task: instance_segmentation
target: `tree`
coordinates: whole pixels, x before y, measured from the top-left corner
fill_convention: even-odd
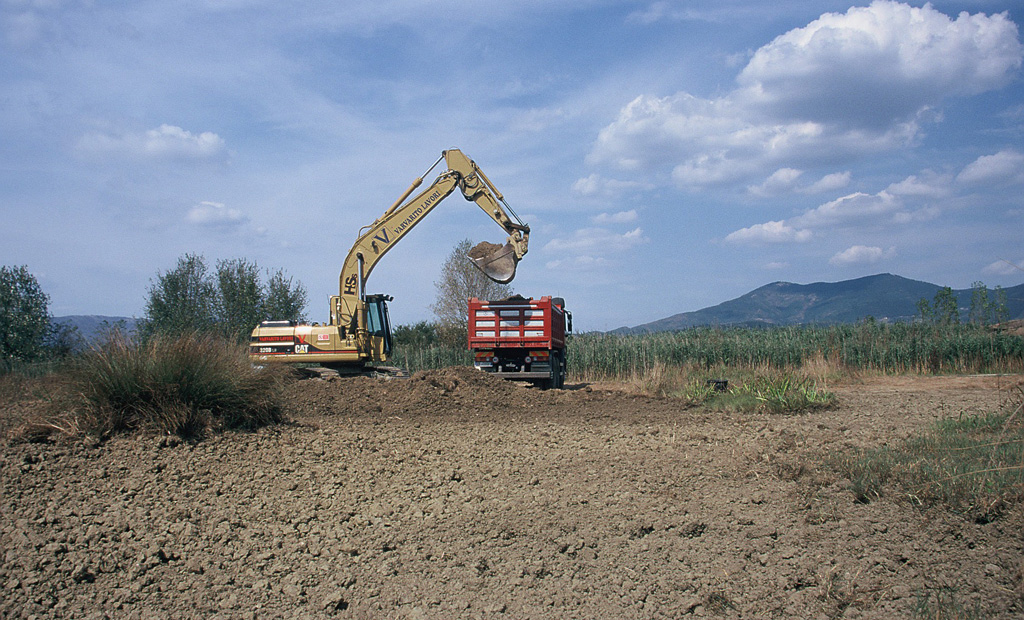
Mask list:
[[[922,323],[933,323],[934,317],[930,302],[926,298],[922,297],[917,303],[917,307]]]
[[[993,323],[1001,323],[1007,320],[1009,317],[1008,303],[1006,291],[1000,286],[996,286],[994,290],[995,300],[992,305],[993,319]]]
[[[34,276],[28,271],[26,266],[14,267],[2,266],[0,270],[0,361],[7,365],[14,361],[25,362],[35,362],[47,357],[47,344],[55,333],[51,317],[48,310],[49,298],[42,290]]]
[[[411,325],[400,325],[396,326],[393,332],[393,339],[395,346],[403,349],[414,350],[420,350],[428,348],[436,343],[438,339],[437,327],[433,324],[426,321],[421,321]]]
[[[146,317],[141,329],[144,335],[151,335],[158,332],[179,334],[190,331],[203,332],[212,331],[218,320],[218,293],[216,285],[209,275],[205,260],[201,255],[187,254],[178,259],[176,268],[157,277],[157,281],[150,286],[146,308]]]
[[[244,341],[259,322],[266,319],[301,320],[306,302],[306,291],[302,284],[285,276],[281,270],[269,275],[269,282],[265,285],[261,282],[258,264],[244,259],[218,260],[216,274],[210,274],[203,257],[188,253],[179,260],[175,269],[165,274],[160,274],[150,288],[142,332],[147,336],[155,333],[216,332],[230,339]]]
[[[307,304],[307,293],[305,287],[299,282],[293,283],[292,277],[286,277],[281,269],[270,275],[265,293],[263,305],[263,319],[305,321],[304,309]]]
[[[473,246],[472,240],[464,239],[455,246],[442,266],[440,281],[435,282],[437,293],[436,301],[431,308],[438,320],[439,337],[446,344],[457,346],[465,343],[468,320],[468,300],[473,297],[481,299],[504,299],[514,294],[510,285],[494,282],[472,264],[467,257]]]
[[[263,319],[264,294],[257,265],[244,259],[218,260],[216,277],[218,298],[217,319],[221,330],[228,338],[249,332]]]
[[[960,313],[957,298],[950,287],[944,287],[937,292],[934,298],[932,309],[934,320],[937,324],[945,326],[960,324]]]
[[[992,305],[989,298],[989,292],[987,286],[979,281],[975,281],[972,285],[971,300],[968,312],[968,321],[980,325],[985,325],[989,324],[991,315]]]
[[[956,325],[960,323],[960,312],[956,296],[950,287],[945,287],[936,292],[932,304],[925,298],[921,298],[917,303],[917,308],[923,322],[940,325]]]

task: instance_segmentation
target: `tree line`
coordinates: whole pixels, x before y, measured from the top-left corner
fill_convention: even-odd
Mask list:
[[[999,285],[991,292],[983,282],[977,281],[972,284],[970,305],[967,312],[967,323],[979,325],[990,325],[1003,322],[1009,317],[1006,292]],[[943,287],[936,293],[931,302],[926,298],[922,298],[917,302],[918,315],[921,322],[938,325],[957,325],[961,323],[962,316],[958,298],[950,287]]]
[[[253,328],[264,320],[286,320],[304,322],[308,297],[306,287],[280,270],[263,270],[255,262],[242,258],[216,261],[212,268],[202,255],[188,253],[179,258],[172,269],[157,274],[146,291],[145,315],[138,322],[136,337],[144,341],[155,336],[191,333],[212,334],[237,342],[246,342]],[[63,357],[84,346],[82,338],[73,327],[54,321],[49,311],[49,298],[25,265],[0,269],[0,363],[8,367],[15,362],[29,363]],[[435,345],[465,346],[468,311],[466,300],[470,298],[499,299],[514,294],[510,286],[493,282],[465,259],[474,243],[464,238],[453,249],[441,267],[435,304],[430,305],[437,321],[397,326],[394,339],[401,345],[428,347]]]
[[[213,334],[237,342],[246,342],[252,329],[261,321],[271,319],[303,321],[308,296],[303,284],[286,275],[283,270],[261,270],[256,263],[245,259],[218,260],[212,271],[202,255],[187,254],[177,260],[175,268],[157,275],[150,284],[146,295],[145,316],[139,321],[136,336],[143,341],[156,335],[192,333]],[[0,370],[9,369],[19,363],[29,364],[63,358],[82,348],[85,343],[74,327],[55,321],[49,309],[50,298],[42,289],[36,277],[24,266],[0,266]]]
[[[176,268],[157,276],[148,291],[144,318],[139,327],[143,337],[159,333],[172,334],[188,332],[215,333],[231,340],[245,343],[254,327],[264,320],[290,320],[300,322],[305,320],[304,310],[307,303],[307,292],[303,284],[284,274],[283,270],[261,272],[267,277],[265,283],[257,263],[244,259],[218,260],[212,273],[202,255],[188,254],[178,259]]]

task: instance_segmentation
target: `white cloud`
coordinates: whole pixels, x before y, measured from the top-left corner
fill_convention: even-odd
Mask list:
[[[876,263],[883,259],[892,257],[895,253],[895,249],[891,248],[884,250],[879,247],[858,245],[854,245],[847,249],[834,255],[829,261],[830,264],[835,265],[872,264]]]
[[[736,89],[712,100],[682,92],[663,97],[639,95],[621,109],[617,118],[600,132],[586,160],[591,164],[658,174],[669,168],[673,182],[684,188],[698,188],[766,175],[773,171],[820,165],[823,158],[839,161],[913,144],[928,113],[946,98],[980,93],[1006,85],[1020,68],[1024,55],[1015,24],[1004,14],[991,15],[962,13],[954,20],[927,4],[920,8],[889,1],[877,1],[866,7],[853,7],[843,14],[826,13],[806,26],[789,31],[757,50],[738,76]],[[848,179],[840,172],[804,189],[809,192],[841,188]],[[641,21],[660,19],[668,7],[655,4]],[[775,191],[771,183],[751,190]]]
[[[1014,261],[1000,260],[993,262],[982,269],[982,273],[998,276],[1019,276],[1024,273],[1024,256]]]
[[[556,255],[557,258],[545,264],[551,270],[564,269],[578,271],[586,271],[601,268],[605,269],[614,263],[613,258],[618,258],[621,254],[649,241],[643,234],[642,229],[638,227],[621,235],[603,228],[595,228],[578,229],[570,238],[564,239],[554,238],[543,247],[544,251]]]
[[[192,207],[186,215],[186,221],[192,224],[200,226],[229,228],[239,226],[248,222],[249,218],[237,209],[227,207],[221,203],[205,201]]]
[[[638,191],[644,189],[644,185],[635,181],[624,181],[605,178],[595,173],[579,179],[573,184],[572,189],[577,195],[589,197],[593,196],[614,197],[629,191]]]
[[[934,219],[943,211],[942,203],[934,204],[931,200],[949,195],[949,177],[927,172],[918,175],[912,175],[875,194],[855,192],[827,202],[786,220],[768,222],[735,231],[726,237],[725,241],[741,243],[757,243],[761,242],[782,243],[806,241],[816,232],[840,228],[854,229],[918,223]],[[847,264],[856,259],[862,262],[873,255],[866,246],[855,246],[833,257],[832,264]],[[929,202],[915,209],[909,209],[904,198],[927,198]],[[845,172],[838,180],[830,178],[830,183],[838,184],[849,175]],[[805,188],[802,193],[809,193]]]
[[[510,128],[520,131],[529,132],[537,132],[547,130],[554,126],[564,122],[566,119],[571,117],[571,113],[566,110],[559,108],[535,108],[519,112],[510,122]]]
[[[867,7],[851,7],[845,14],[827,13],[805,27],[788,31],[757,51],[738,77],[743,99],[781,119],[796,119],[839,124],[864,129],[887,129],[896,121],[913,119],[919,112],[949,96],[975,94],[1006,85],[1020,67],[1024,50],[1017,39],[1017,28],[1006,14],[991,15],[961,13],[954,21],[928,4],[919,8],[896,2],[877,0]]]
[[[734,231],[725,237],[726,242],[743,244],[758,243],[784,243],[805,242],[810,240],[812,236],[812,231],[804,229],[797,229],[787,224],[783,221],[771,221]]]
[[[844,171],[846,172],[834,173],[823,176],[820,180],[802,190],[802,193],[811,194],[815,194],[838,190],[843,188],[849,185],[851,178],[851,171]]]
[[[117,135],[98,133],[87,134],[79,142],[79,149],[89,152],[108,153],[159,159],[165,158],[178,159],[217,159],[227,157],[225,141],[220,136],[212,132],[193,133],[176,126],[164,124],[156,128],[140,133],[132,133]]]
[[[902,204],[886,191],[882,191],[877,194],[871,195],[859,192],[847,195],[825,203],[790,220],[792,224],[804,227],[822,227],[846,224],[852,222],[875,221],[884,216],[897,212]]]
[[[747,191],[754,195],[765,197],[789,193],[816,194],[841,189],[849,184],[852,175],[849,171],[829,174],[815,182],[808,185],[798,183],[804,171],[791,168],[781,168],[768,177],[760,186],[748,186]]]
[[[980,157],[965,167],[956,178],[958,182],[969,184],[991,183],[996,184],[1015,184],[1024,183],[1024,154],[1013,150],[1004,150],[992,155]]]
[[[660,1],[653,3],[645,9],[634,12],[627,16],[626,23],[635,23],[644,25],[648,25],[667,18],[672,14],[672,9],[668,2]]]
[[[604,254],[624,251],[649,241],[643,234],[642,229],[638,227],[626,233],[618,234],[603,228],[588,228],[577,230],[571,238],[565,239],[554,238],[544,246],[544,250],[558,252],[571,252]]]
[[[602,269],[610,266],[612,262],[605,258],[601,257],[595,257],[586,255],[560,259],[546,262],[545,267],[550,270],[563,270],[582,271],[598,269]]]
[[[938,198],[950,195],[950,177],[942,176],[931,173],[925,173],[920,176],[916,175],[910,175],[902,181],[889,185],[885,192],[894,196]]]
[[[630,210],[628,211],[622,211],[614,213],[602,213],[591,219],[596,224],[620,224],[634,222],[639,218],[636,210]]]
[[[793,191],[797,181],[804,171],[788,168],[781,168],[768,177],[760,186],[748,186],[748,192],[760,196],[769,196],[781,194]]]

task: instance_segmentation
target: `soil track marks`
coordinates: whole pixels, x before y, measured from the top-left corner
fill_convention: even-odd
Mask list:
[[[11,444],[0,462],[1,617],[276,618],[677,618],[681,616],[886,618],[907,616],[919,597],[942,589],[998,618],[1018,617],[1024,608],[1019,594],[1023,519],[1020,509],[987,526],[888,499],[857,505],[844,482],[819,465],[821,456],[847,446],[875,446],[906,436],[939,417],[997,410],[1014,378],[898,378],[836,388],[840,402],[835,409],[796,416],[729,414],[588,386],[546,392],[500,381],[468,369],[447,369],[392,382],[364,378],[300,381],[289,388],[290,423],[253,432],[216,435],[193,444],[157,437],[119,437],[100,443]]]

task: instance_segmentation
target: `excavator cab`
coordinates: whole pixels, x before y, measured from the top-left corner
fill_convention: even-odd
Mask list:
[[[393,346],[390,321],[387,305],[387,302],[393,300],[390,295],[366,295],[366,312],[367,330],[374,344],[374,348],[384,355],[374,356],[385,359],[391,354]]]

